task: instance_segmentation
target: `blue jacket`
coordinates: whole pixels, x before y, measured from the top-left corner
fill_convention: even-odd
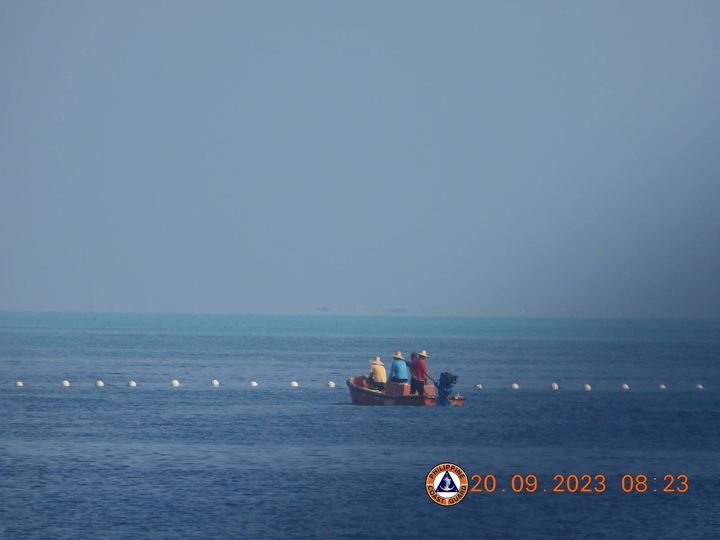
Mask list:
[[[407,364],[404,360],[393,359],[390,372],[390,378],[405,379],[409,379],[409,372]]]

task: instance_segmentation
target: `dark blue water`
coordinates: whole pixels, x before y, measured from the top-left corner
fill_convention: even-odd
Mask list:
[[[390,537],[440,536],[445,537],[717,537],[720,523],[720,323],[705,322],[657,322],[328,317],[0,314],[0,538],[59,538]],[[370,356],[422,349],[429,350],[431,371],[451,370],[460,376],[458,389],[468,397],[465,408],[352,407],[344,381],[349,374],[366,372]],[[499,486],[494,493],[471,493],[451,509],[435,505],[424,492],[425,475],[435,464],[448,461],[459,464],[469,473],[493,473]],[[552,493],[553,473],[606,474],[605,493]],[[651,479],[646,494],[625,494],[620,488],[620,476],[645,473]],[[509,479],[517,473],[538,475],[540,487],[536,493],[512,493]],[[661,493],[664,474],[687,474],[688,493]],[[169,388],[171,378],[182,379],[182,388]],[[64,377],[72,381],[69,390],[57,387]],[[92,386],[98,377],[109,385],[101,390]],[[221,379],[220,389],[210,388],[211,378]],[[547,389],[553,380],[561,385],[558,393]],[[329,379],[338,383],[336,390],[323,387]],[[293,378],[301,383],[297,390],[287,387]],[[129,378],[138,381],[138,388],[126,388]],[[14,388],[16,378],[25,381],[26,388]],[[583,383],[592,384],[592,392],[582,392]]]

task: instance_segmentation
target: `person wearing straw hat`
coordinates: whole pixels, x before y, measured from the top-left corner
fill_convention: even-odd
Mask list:
[[[370,374],[367,380],[367,385],[371,388],[379,390],[384,390],[387,382],[387,374],[384,365],[379,356],[377,356],[371,361],[370,370]]]
[[[414,353],[411,355],[410,372],[412,376],[411,380],[410,393],[411,395],[416,393],[420,396],[424,396],[424,387],[426,380],[430,375],[426,361],[428,354],[424,349],[418,353]]]
[[[390,378],[392,382],[399,383],[407,383],[409,379],[409,374],[408,365],[401,352],[399,351],[393,354],[393,361],[390,372]]]

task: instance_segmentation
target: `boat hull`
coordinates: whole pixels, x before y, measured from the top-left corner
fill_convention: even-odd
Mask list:
[[[385,391],[374,390],[367,386],[367,376],[352,376],[346,382],[350,392],[352,403],[356,405],[375,406],[437,406],[436,391],[434,384],[426,384],[424,395],[409,395],[409,384],[388,382]],[[457,395],[449,400],[452,406],[464,406],[464,397]]]

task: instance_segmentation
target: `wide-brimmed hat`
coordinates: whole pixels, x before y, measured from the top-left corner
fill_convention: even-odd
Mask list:
[[[429,357],[428,353],[425,350],[421,350],[418,354],[418,356],[423,357],[429,358],[427,357]]]
[[[393,358],[401,360],[405,360],[405,359],[400,351],[396,351],[392,356]]]
[[[384,365],[379,356],[375,356],[371,361],[371,364],[374,365]]]

